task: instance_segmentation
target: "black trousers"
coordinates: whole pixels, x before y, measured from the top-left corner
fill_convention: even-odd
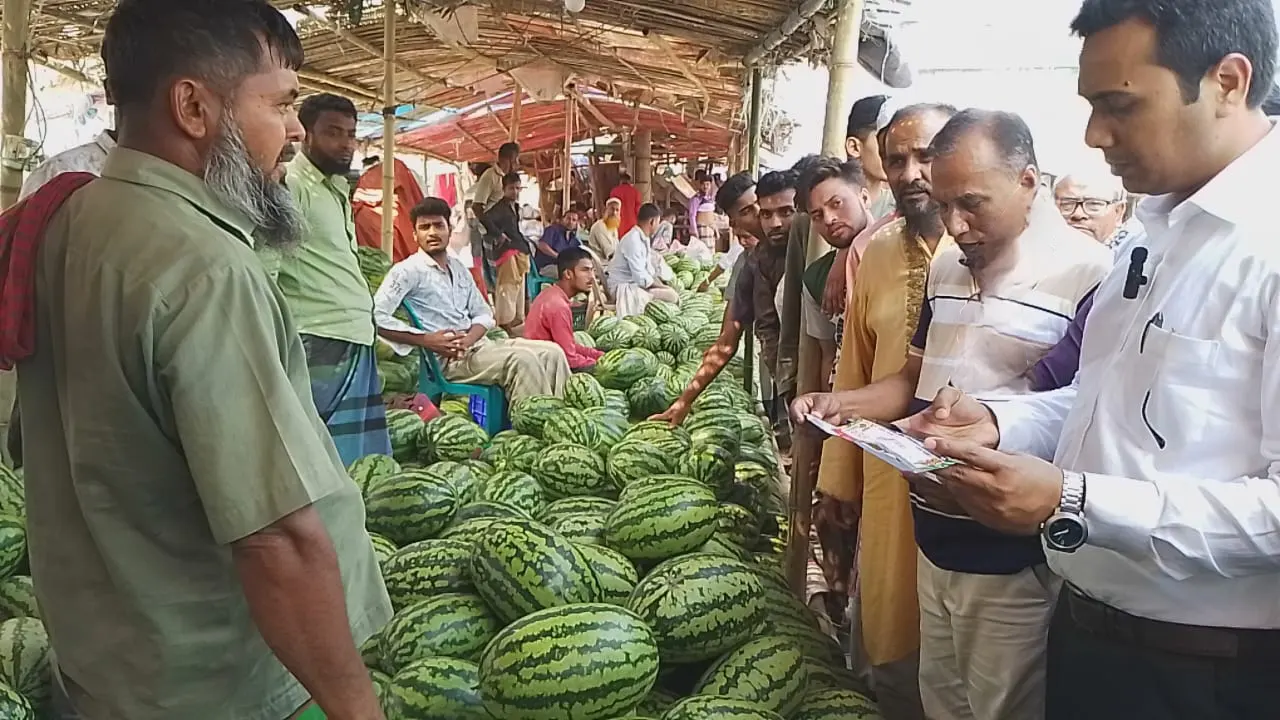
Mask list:
[[[1050,630],[1048,652],[1047,720],[1280,720],[1280,660],[1273,658],[1220,659],[1184,656],[1155,651],[1095,636],[1075,625],[1070,617],[1069,605],[1064,590]]]

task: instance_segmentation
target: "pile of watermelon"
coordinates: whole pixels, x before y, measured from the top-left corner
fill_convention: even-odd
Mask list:
[[[48,636],[39,614],[31,579],[28,575],[25,502],[21,475],[8,467],[0,466],[0,718],[7,720],[33,720],[48,713],[52,690],[51,654]]]
[[[388,417],[395,457],[370,456],[348,468],[366,498],[367,521],[396,617],[362,649],[389,720],[850,720],[880,717],[873,703],[857,693],[839,645],[822,630],[815,615],[788,590],[780,571],[785,508],[778,458],[767,423],[751,397],[728,374],[703,393],[680,428],[644,419],[667,408],[686,384],[717,333],[724,307],[713,295],[684,292],[680,308],[654,301],[639,318],[597,320],[579,339],[607,349],[594,374],[573,374],[562,397],[531,397],[512,404],[511,429],[488,438],[458,404],[443,404],[444,413],[427,424],[409,411],[391,411]]]

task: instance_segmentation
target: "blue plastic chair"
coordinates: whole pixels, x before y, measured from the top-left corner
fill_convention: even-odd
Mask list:
[[[418,391],[438,404],[444,395],[461,395],[469,397],[469,409],[473,418],[491,437],[507,427],[507,400],[504,392],[500,386],[450,382],[445,376],[438,357],[425,349],[421,349],[422,357],[420,368]],[[415,328],[423,329],[421,322],[412,309],[406,304],[402,304]]]
[[[526,289],[529,301],[532,302],[546,286],[552,285],[556,282],[554,279],[545,277],[535,268],[531,268],[526,275]]]

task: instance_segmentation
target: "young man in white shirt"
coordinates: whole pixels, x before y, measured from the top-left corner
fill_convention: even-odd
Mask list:
[[[1048,720],[1177,720],[1274,718],[1280,695],[1280,424],[1280,258],[1276,251],[1270,179],[1280,158],[1280,135],[1259,107],[1273,83],[1278,43],[1274,10],[1269,0],[1086,0],[1072,27],[1084,39],[1078,88],[1093,109],[1084,139],[1100,149],[1129,192],[1151,195],[1137,209],[1147,233],[1099,289],[1084,334],[1079,371],[1072,387],[1017,399],[989,398],[987,404],[944,388],[929,409],[910,422],[937,450],[966,464],[942,473],[945,486],[970,514],[996,531],[1043,539],[1050,565],[1068,584],[1049,639]]]
[[[665,284],[661,275],[665,272],[670,274],[670,268],[653,254],[651,244],[661,218],[662,213],[656,204],[646,203],[639,208],[636,226],[626,233],[619,242],[614,256],[607,269],[607,281],[610,292],[616,300],[617,316],[624,317],[641,313],[650,301],[656,299],[674,303],[679,303],[679,296],[676,291]]]

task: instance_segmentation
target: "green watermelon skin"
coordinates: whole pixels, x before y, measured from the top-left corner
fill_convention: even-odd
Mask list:
[[[0,720],[36,720],[36,714],[30,702],[14,689],[0,683]]]
[[[604,388],[594,376],[586,373],[573,373],[566,383],[564,394],[564,400],[570,407],[582,410],[599,407],[605,407],[605,397]]]
[[[348,468],[348,474],[360,489],[363,496],[371,485],[384,478],[400,473],[402,469],[398,462],[392,457],[383,455],[370,455],[354,461]]]
[[[761,527],[760,518],[750,510],[742,506],[726,502],[719,505],[717,534],[722,536],[740,547],[751,548],[759,538]]]
[[[627,601],[640,579],[635,565],[624,555],[606,546],[578,544],[578,547],[595,573],[601,587],[601,602],[625,607]]]
[[[547,447],[534,463],[533,475],[552,498],[558,498],[598,495],[608,490],[609,484],[606,475],[606,464],[604,459],[593,450],[569,443],[557,443]]]
[[[488,443],[489,437],[481,427],[469,418],[456,415],[442,415],[423,425],[418,445],[420,459],[426,464],[442,461],[461,461],[477,456],[482,448]]]
[[[723,656],[702,675],[694,694],[732,697],[756,703],[789,718],[803,698],[807,684],[807,670],[800,650],[787,639],[775,637],[764,637],[751,640]]]
[[[481,501],[504,503],[520,510],[527,517],[532,518],[539,514],[546,503],[544,491],[537,481],[532,475],[518,471],[499,471],[485,480],[479,487],[476,497]]]
[[[49,639],[42,622],[34,618],[14,618],[0,624],[0,682],[17,691],[35,707],[46,707],[50,699],[50,660],[51,656]]]
[[[665,562],[656,567],[638,583],[626,605],[648,624],[653,631],[665,662],[690,663],[714,659],[746,641],[762,626],[767,610],[763,582],[750,565],[736,560],[698,553],[692,553]]]
[[[416,661],[407,665],[391,678],[387,690],[387,699],[384,706],[387,720],[490,720],[481,703],[479,687],[479,666],[472,662],[454,658],[433,657]]]
[[[382,565],[382,572],[387,591],[395,608],[404,608],[433,596],[450,593],[475,592],[468,571],[473,544],[464,541],[444,539],[430,539],[411,544],[399,550]]]
[[[678,457],[671,455],[654,445],[641,439],[628,439],[624,437],[609,453],[606,463],[606,473],[612,488],[619,491],[625,488],[634,481],[655,475],[669,474],[675,471]]]
[[[372,546],[380,568],[384,567],[386,560],[396,553],[398,549],[396,545],[388,539],[375,533],[370,533],[369,535]]]
[[[597,602],[601,593],[599,582],[586,559],[573,543],[562,535],[539,523],[527,521],[503,521],[490,527],[488,533],[475,542],[470,566],[472,579],[478,591],[503,621],[511,622],[538,610],[570,604]]]
[[[627,397],[633,413],[633,418],[642,419],[664,412],[670,405],[668,398],[668,382],[661,377],[647,377],[638,379],[627,391]]]
[[[480,689],[485,707],[492,717],[507,720],[610,720],[633,710],[648,694],[657,680],[659,665],[658,650],[651,632],[640,618],[620,607],[597,603],[568,605],[539,611],[517,621],[499,633],[480,658]]]
[[[735,698],[712,696],[694,696],[679,702],[662,715],[661,720],[784,720],[783,716],[757,704]]]
[[[652,483],[634,491],[629,488],[606,520],[604,542],[635,561],[660,561],[694,550],[710,539],[718,525],[718,502],[710,489],[691,483]]]
[[[470,546],[474,545],[475,541],[486,534],[491,526],[507,519],[489,516],[474,518],[452,525],[441,534],[439,539],[452,540],[466,543]]]
[[[402,463],[417,459],[418,453],[418,441],[424,424],[420,416],[412,410],[402,409],[395,409],[386,411],[387,426],[395,460]]]
[[[28,575],[15,575],[0,581],[0,616],[6,619],[24,617],[40,618],[40,614],[32,580]]]
[[[22,567],[26,559],[27,551],[25,522],[22,517],[13,515],[0,515],[0,578],[12,576]]]
[[[491,464],[495,472],[508,471],[530,472],[535,461],[544,444],[537,438],[527,435],[514,433],[500,440],[495,439],[481,454],[480,459]]]
[[[601,513],[585,513],[566,516],[557,520],[551,527],[579,546],[598,544],[602,542],[607,516]]]
[[[616,500],[595,496],[584,496],[582,497],[571,497],[558,500],[548,505],[538,519],[550,527],[563,518],[587,513],[606,514],[616,505]]]
[[[4,465],[0,465],[0,515],[8,515],[25,519],[25,493],[23,479],[20,470],[16,471]]]
[[[734,481],[734,471],[735,467],[733,455],[722,447],[711,445],[695,446],[689,452],[681,457],[677,465],[677,473],[696,480],[710,489],[717,495],[722,495],[730,489]]]
[[[475,659],[501,627],[480,596],[462,593],[449,593],[434,596],[413,604],[398,612],[381,633],[381,660],[386,668],[397,672],[412,662],[432,657],[449,657],[463,659]]]
[[[623,441],[636,440],[647,442],[669,454],[673,458],[688,452],[692,444],[691,437],[686,429],[677,427],[674,428],[664,421],[645,420],[637,423],[624,435]]]
[[[575,342],[581,346],[594,349],[596,346],[594,337],[588,331],[575,331],[574,334]]]
[[[655,354],[644,350],[632,348],[620,348],[607,351],[597,362],[594,374],[603,387],[616,390],[625,390],[641,378],[653,376],[659,365]]]
[[[556,411],[567,407],[565,401],[559,398],[548,396],[531,396],[515,401],[510,408],[510,416],[513,429],[522,434],[538,438],[542,437],[543,425],[550,416]]]
[[[466,462],[448,461],[438,461],[420,471],[422,475],[438,478],[448,485],[461,502],[469,502],[474,496],[476,487],[482,476],[477,471],[474,467]]]
[[[607,388],[605,390],[605,408],[611,410],[623,418],[629,417],[631,413],[629,402],[624,391]]]
[[[791,716],[791,720],[883,720],[875,703],[859,693],[843,689],[825,689],[817,691],[811,691],[807,694]]]
[[[660,300],[653,300],[645,306],[643,315],[651,319],[659,326],[671,323],[680,313],[680,307],[672,303]]]
[[[477,500],[460,507],[452,522],[450,527],[475,519],[484,518],[501,518],[532,519],[530,515],[523,509],[509,503],[498,501]]]
[[[383,480],[370,494],[366,501],[366,525],[369,531],[382,535],[399,546],[435,537],[450,523],[460,504],[451,487],[437,478],[419,475],[414,470]]]

